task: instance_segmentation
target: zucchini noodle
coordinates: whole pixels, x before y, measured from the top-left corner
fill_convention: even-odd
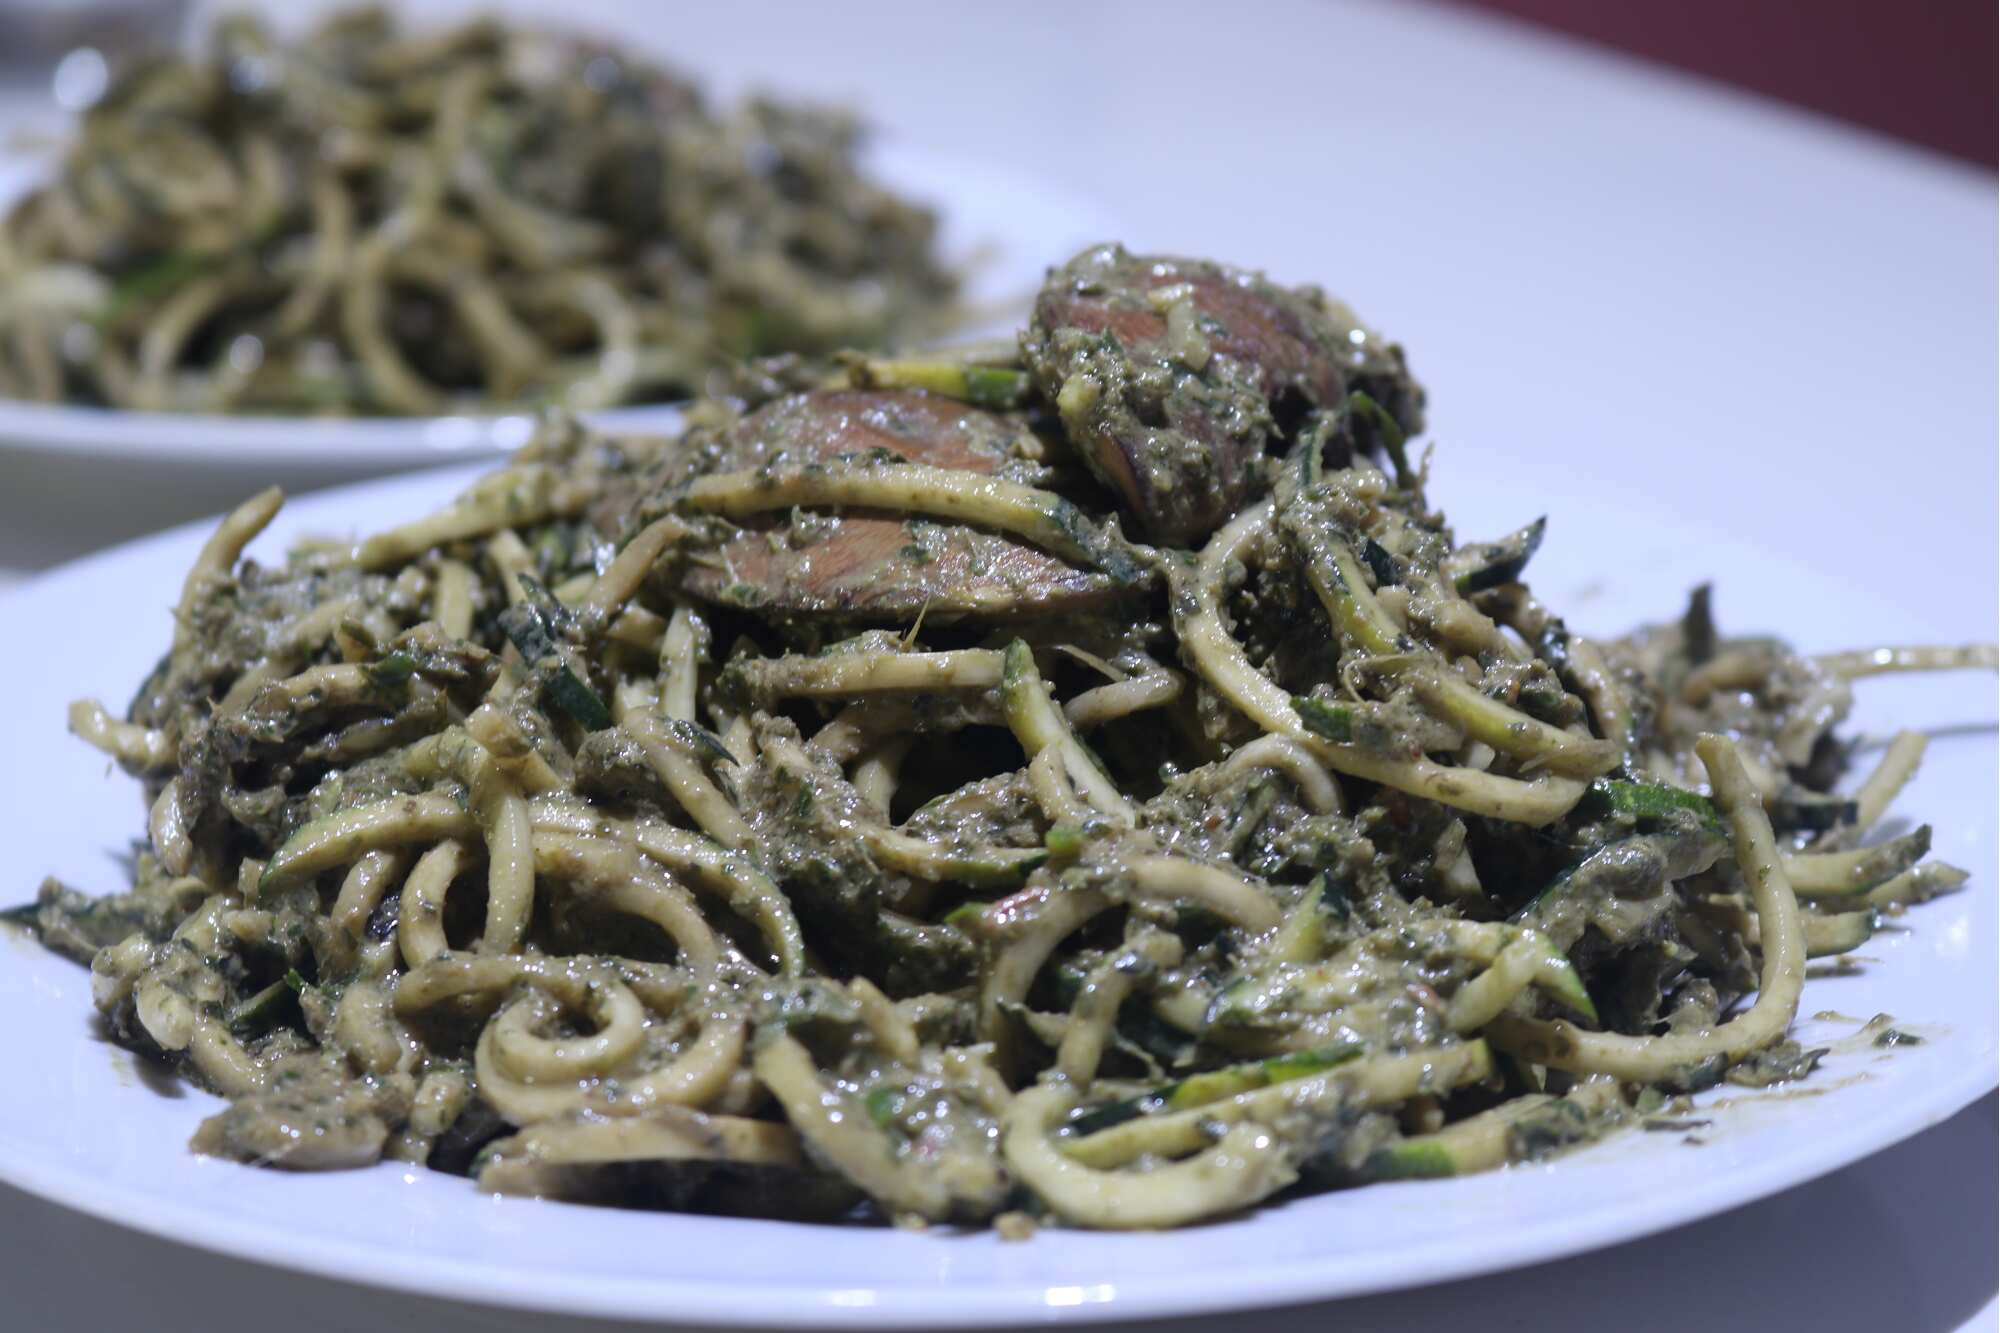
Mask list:
[[[1817,658],[1715,630],[1701,594],[1678,620],[1602,641],[1573,635],[1524,582],[1545,522],[1492,542],[1460,542],[1426,499],[1401,434],[1420,425],[1422,395],[1396,353],[1319,296],[1217,266],[1101,248],[1052,273],[1016,354],[843,360],[834,383],[767,366],[744,396],[707,399],[676,439],[608,439],[554,417],[518,457],[427,518],[265,562],[245,554],[282,500],[266,491],[223,519],[184,582],[168,652],[122,715],[80,700],[70,726],[144,785],[149,839],[129,891],[96,899],[54,882],[8,917],[91,969],[91,995],[111,1035],[229,1101],[194,1136],[199,1151],[294,1170],[422,1161],[493,1191],[795,1219],[1153,1228],[1225,1216],[1291,1191],[1494,1169],[1583,1143],[1682,1093],[1805,1078],[1818,1056],[1790,1039],[1813,959],[1851,955],[1881,922],[1969,879],[1931,856],[1933,828],[1871,836],[1923,757],[1924,736],[1899,734],[1857,785],[1843,785],[1849,683],[1880,671],[1991,666],[1991,650],[1908,646]],[[586,269],[523,298],[489,273],[440,274],[481,355],[519,379],[578,307],[605,343],[642,358],[646,300],[618,286],[602,227],[552,227],[504,179],[450,171],[454,144],[489,132],[445,107],[394,225],[356,209],[335,169],[314,188],[321,235],[282,316],[305,326],[413,280],[385,236],[422,246],[471,225],[447,205],[468,190],[479,223]],[[1269,436],[1237,458],[1244,422]]]

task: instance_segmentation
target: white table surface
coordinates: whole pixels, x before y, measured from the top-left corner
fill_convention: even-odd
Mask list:
[[[1547,475],[1551,513],[1590,501],[1590,450],[1642,451],[1662,461],[1649,503],[1792,550],[1826,550],[1861,587],[1990,639],[1996,602],[1996,218],[1994,177],[1816,118],[1501,23],[1414,3],[1159,5],[736,4],[724,12],[571,0],[564,13],[671,53],[727,89],[762,82],[865,104],[875,124],[914,144],[1038,173],[1122,218],[1134,247],[1214,255],[1325,284],[1407,345],[1431,392],[1441,478],[1498,460]],[[1851,1330],[1995,1327],[1996,1100],[1991,1097],[1901,1146],[1784,1195],[1654,1239],[1496,1278],[1239,1319],[1189,1321],[1187,1330],[1652,1327]],[[609,1328],[417,1300],[259,1268],[134,1235],[0,1187],[0,1330],[243,1330]],[[1889,549],[1913,541],[1942,556],[1953,576],[1913,581]],[[30,544],[0,542],[0,582],[47,562]],[[1824,494],[1844,494],[1848,521],[1828,527],[1814,508]],[[1446,503],[1477,510],[1477,488],[1440,482]],[[0,474],[0,530],[14,496]]]

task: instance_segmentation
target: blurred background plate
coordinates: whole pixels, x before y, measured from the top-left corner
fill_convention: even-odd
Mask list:
[[[499,455],[524,443],[534,426],[531,414],[390,418],[316,418],[150,413],[0,400],[0,575],[44,568],[97,547],[232,505],[255,489],[275,482],[294,494],[357,478]],[[966,302],[975,319],[965,336],[1012,332],[1049,263],[1118,233],[1121,226],[1089,201],[1012,171],[890,141],[876,141],[864,155],[865,168],[890,187],[938,211],[942,255],[966,274]],[[666,404],[623,407],[590,415],[605,428],[650,433],[674,429],[678,409]],[[0,158],[0,209],[35,179],[42,159],[19,152]]]

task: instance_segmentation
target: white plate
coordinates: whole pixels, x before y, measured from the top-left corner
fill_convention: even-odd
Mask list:
[[[1917,910],[1868,945],[1860,972],[1810,980],[1801,1013],[1890,1014],[1928,1040],[1888,1052],[1841,1042],[1856,1021],[1805,1018],[1798,1035],[1837,1047],[1804,1092],[1724,1093],[1698,1148],[1674,1134],[1631,1133],[1559,1161],[1462,1180],[1391,1185],[1297,1200],[1227,1223],[1153,1236],[1047,1232],[1032,1240],[655,1215],[479,1195],[465,1180],[389,1164],[364,1172],[299,1177],[195,1157],[184,1144],[214,1099],[153,1077],[93,1033],[86,972],[18,940],[0,940],[0,1035],[8,1076],[0,1106],[0,1178],[131,1227],[242,1256],[355,1281],[486,1303],[683,1322],[869,1326],[960,1325],[1198,1313],[1415,1285],[1571,1254],[1709,1215],[1834,1169],[1940,1121],[1995,1084],[1994,686],[1977,675],[1864,683],[1855,726],[1877,736],[1896,723],[1933,729],[1933,753],[1898,809],[1936,825],[1938,855],[1976,870],[1966,890]],[[165,642],[178,580],[204,532],[189,528],[85,560],[0,599],[0,619],[20,636],[0,661],[0,695],[9,711],[9,761],[0,771],[7,879],[20,897],[47,871],[97,892],[120,884],[119,858],[143,824],[135,785],[64,733],[63,704],[80,693],[121,704]],[[1861,606],[1836,572],[1599,504],[1554,514],[1536,585],[1580,627],[1599,632],[1676,613],[1687,585],[1728,572],[1717,599],[1728,628],[1771,628],[1816,651],[1846,644],[1854,625],[1907,638],[1966,638],[1983,627],[1925,623],[1897,605]],[[297,533],[368,530],[428,511],[471,475],[460,471],[374,482],[295,505],[257,548],[269,555]],[[1536,496],[1499,477],[1452,476],[1477,459],[1447,452],[1438,497],[1470,533],[1497,532],[1540,510]]]

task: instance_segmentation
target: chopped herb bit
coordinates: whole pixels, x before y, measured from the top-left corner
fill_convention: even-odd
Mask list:
[[[1338,743],[1350,743],[1354,735],[1353,712],[1345,707],[1328,704],[1310,697],[1298,696],[1293,699],[1293,705],[1303,725],[1313,734]]]

